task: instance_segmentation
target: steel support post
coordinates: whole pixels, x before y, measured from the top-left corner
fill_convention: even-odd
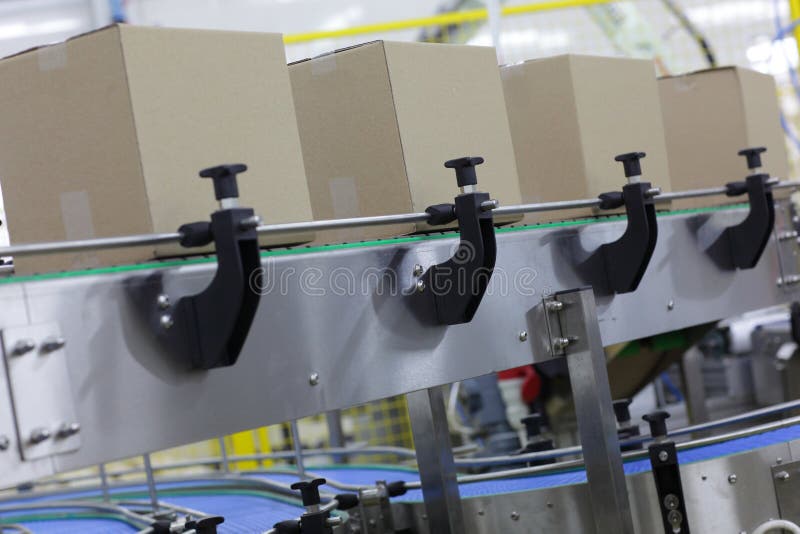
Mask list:
[[[440,534],[462,534],[465,530],[462,509],[456,475],[456,470],[450,441],[443,390],[444,385],[407,394],[407,401],[428,522],[429,532]]]
[[[590,288],[558,293],[544,303],[548,311],[552,334],[551,349],[555,354],[562,353],[567,360],[595,524],[597,533],[612,532],[622,534],[633,534],[633,525],[607,373],[605,354],[601,338],[593,292]]]

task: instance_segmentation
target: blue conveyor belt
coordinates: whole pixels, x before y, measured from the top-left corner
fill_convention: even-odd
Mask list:
[[[267,495],[250,491],[222,490],[211,488],[207,491],[181,493],[181,487],[214,484],[214,480],[200,481],[194,480],[189,482],[159,484],[159,490],[172,490],[159,496],[162,501],[212,514],[225,516],[225,523],[219,527],[222,534],[262,532],[278,521],[298,517],[304,509],[298,504],[287,503],[283,498],[271,498]],[[800,424],[719,443],[679,451],[679,461],[684,464],[709,460],[800,439]],[[586,482],[585,470],[570,471],[523,477],[461,484],[461,498],[466,498],[548,488]],[[353,485],[371,485],[377,480],[394,481],[398,480],[411,481],[418,480],[417,473],[408,469],[386,466],[338,466],[340,467],[312,468],[313,472],[326,478]],[[135,532],[135,528],[122,522],[100,518],[64,519],[45,521],[22,521],[23,525],[37,533],[74,532],[120,534]],[[18,503],[39,502],[43,500],[97,497],[97,491],[73,491],[51,496],[21,496],[13,501],[2,502],[3,507]],[[297,476],[260,470],[247,475],[288,484],[297,480]],[[649,459],[627,461],[624,467],[627,475],[649,471]],[[142,493],[135,498],[146,498],[146,488],[142,485],[131,485],[115,489],[115,493]],[[407,502],[418,502],[422,500],[421,490],[413,490],[396,500]],[[0,513],[0,521],[6,521],[15,517],[35,515],[36,511]],[[338,493],[342,491],[326,486],[327,492]]]

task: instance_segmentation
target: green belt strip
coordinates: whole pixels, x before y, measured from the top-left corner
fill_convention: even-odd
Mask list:
[[[0,284],[6,284],[76,277],[81,276],[110,274],[171,267],[211,263],[216,261],[214,254],[159,261],[155,261],[126,265],[70,271],[66,271],[0,278]],[[450,238],[458,236],[457,230],[439,233],[407,236],[349,243],[313,246],[302,246],[291,248],[281,248],[261,251],[261,257],[273,257],[342,250],[420,242]],[[496,234],[511,233],[535,229],[559,228],[598,223],[626,220],[626,215],[613,215],[535,224],[501,227],[496,228]],[[657,212],[658,217],[725,211],[748,207],[746,203],[691,209]]]

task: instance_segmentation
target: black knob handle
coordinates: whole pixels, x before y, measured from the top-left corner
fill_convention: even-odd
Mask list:
[[[400,496],[404,495],[407,491],[406,484],[404,481],[395,481],[390,483],[386,486],[389,497],[393,497]]]
[[[526,434],[528,441],[541,435],[541,424],[542,416],[538,413],[534,413],[522,418],[521,421],[524,425],[526,429]]]
[[[642,174],[640,160],[647,155],[643,152],[632,152],[630,153],[621,154],[614,157],[615,161],[622,162],[624,169],[625,177],[639,176]]]
[[[746,157],[748,169],[752,170],[760,168],[762,165],[760,154],[765,152],[768,150],[764,147],[755,147],[751,148],[743,149],[738,152],[738,155]]]
[[[662,410],[651,412],[643,416],[643,419],[649,424],[651,436],[655,438],[667,436],[667,432],[666,419],[670,417],[669,413]]]
[[[215,196],[218,201],[227,198],[239,198],[237,179],[237,175],[247,171],[247,166],[243,164],[225,164],[201,170],[199,176],[205,178],[211,178],[214,184]]]
[[[326,479],[319,478],[308,481],[297,482],[291,485],[291,489],[300,491],[302,497],[303,505],[308,506],[317,505],[321,503],[319,491],[319,486],[326,484]]]
[[[482,157],[463,157],[444,162],[446,163],[443,165],[447,168],[451,168],[455,169],[457,181],[459,187],[464,187],[468,185],[477,185],[477,177],[475,167],[485,162]]]
[[[629,407],[632,401],[626,397],[622,399],[614,400],[612,404],[617,422],[621,424],[626,423],[631,421],[631,417]]]

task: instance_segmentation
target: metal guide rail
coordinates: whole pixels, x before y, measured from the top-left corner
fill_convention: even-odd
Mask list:
[[[585,457],[596,525],[601,531],[629,532],[631,522],[615,431],[602,346],[700,324],[792,300],[800,277],[797,271],[797,233],[789,203],[773,201],[772,189],[799,185],[756,173],[758,150],[747,152],[751,175],[724,188],[660,195],[666,199],[716,194],[747,195],[748,205],[655,215],[659,190],[641,180],[640,153],[620,155],[629,184],[594,200],[507,207],[507,214],[595,205],[602,209],[625,208],[625,216],[516,228],[494,229],[492,212],[503,210],[487,194],[476,191],[476,157],[449,161],[461,190],[454,203],[430,206],[424,214],[401,215],[437,225],[458,221],[458,236],[431,236],[325,250],[260,253],[257,242],[258,233],[396,223],[396,216],[261,227],[252,209],[239,207],[235,176],[246,168],[240,164],[207,169],[200,176],[212,177],[220,207],[207,222],[186,224],[175,234],[123,237],[75,243],[24,245],[0,249],[1,256],[153,243],[152,239],[180,241],[186,247],[216,244],[216,262],[118,269],[114,272],[7,282],[0,286],[2,347],[7,365],[0,374],[0,393],[13,401],[0,405],[0,483],[6,484],[410,392],[413,433],[427,437],[416,446],[424,492],[445,497],[445,502],[432,501],[431,526],[441,532],[458,532],[461,510],[445,436],[428,430],[441,424],[439,385],[534,362],[565,356],[576,391],[575,401],[582,441],[598,444]]]

